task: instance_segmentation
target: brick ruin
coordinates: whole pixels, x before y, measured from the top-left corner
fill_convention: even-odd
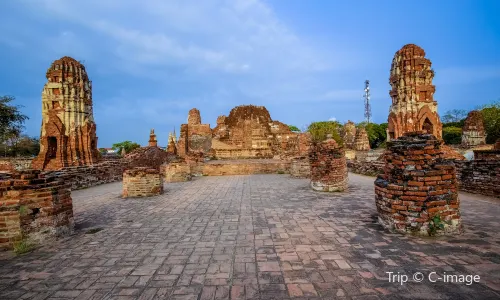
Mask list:
[[[148,147],[157,147],[157,143],[156,134],[154,133],[154,129],[151,129],[150,133],[150,137],[148,141]]]
[[[165,151],[156,146],[149,146],[135,149],[129,153],[125,155],[122,160],[125,165],[129,168],[141,167],[145,167],[153,169],[160,169],[161,165],[169,161],[169,154]]]
[[[384,174],[378,176],[375,182],[376,206],[379,214],[378,218],[381,225],[392,231],[418,235],[437,235],[456,234],[462,231],[460,209],[460,202],[458,198],[456,172],[453,161],[444,159],[441,147],[442,141],[430,134],[425,134],[421,132],[415,133],[407,133],[403,136],[388,143],[388,150],[385,154],[385,163]],[[434,223],[435,217],[439,218],[441,222]],[[440,224],[444,224],[444,229],[439,229]]]
[[[55,170],[70,166],[89,165],[97,162],[98,158],[96,127],[93,116],[92,103],[92,86],[84,66],[73,58],[66,56],[58,60],[54,61],[46,73],[47,82],[42,90],[42,123],[40,141],[40,153],[32,163],[32,169]]]
[[[38,243],[44,242],[49,236],[57,236],[72,233],[74,228],[73,208],[69,185],[63,179],[52,176],[46,176],[42,175],[40,170],[27,170],[19,172],[12,173],[8,179],[1,181],[0,192],[0,248],[12,248],[15,242],[24,239]]]
[[[177,155],[177,142],[176,140],[175,133],[169,133],[167,148],[166,150],[168,154],[175,155]]]
[[[153,169],[145,167],[137,167],[126,170],[123,175],[123,190],[122,195],[124,198],[133,197],[148,197],[163,194],[163,177],[161,171],[158,169]]]
[[[431,66],[431,61],[425,57],[425,51],[417,45],[411,44],[407,44],[395,53],[392,63],[389,82],[392,88],[389,93],[392,100],[392,104],[389,111],[387,135],[388,140],[396,139],[402,136],[407,132],[423,131],[433,135],[440,139],[442,135],[442,125],[437,112],[437,103],[433,97],[435,91],[435,87],[432,83],[434,72]]]
[[[183,157],[187,155],[191,152],[199,152],[208,153],[212,146],[212,132],[209,124],[201,124],[201,119],[200,110],[194,108],[189,111],[188,116],[188,120],[187,124],[182,124],[180,128],[180,136],[179,140],[177,144],[177,151],[179,156]]]
[[[340,192],[347,189],[348,179],[348,173],[345,155],[343,147],[338,145],[336,141],[330,137],[325,141],[314,144],[311,148],[309,154],[309,158],[311,173],[311,188],[318,191],[333,192]]]
[[[300,157],[295,157],[291,159],[290,166],[290,175],[295,178],[310,178],[311,169],[309,159],[307,156],[298,156]]]
[[[233,108],[228,116],[218,116],[216,128],[210,129],[210,124],[201,124],[201,118],[199,110],[195,109],[190,110],[188,117],[188,124],[182,124],[180,136],[177,146],[178,155],[182,157],[193,155],[197,153],[219,159],[260,158],[273,158],[278,156],[289,157],[307,153],[310,142],[310,135],[306,133],[293,133],[286,124],[272,120],[270,114],[264,106],[244,105]]]
[[[356,133],[356,127],[355,123],[349,120],[344,125],[342,129],[342,138],[344,143],[344,147],[347,149],[354,149],[355,145]]]
[[[192,177],[190,165],[187,162],[183,161],[173,161],[168,164],[164,165],[164,174],[165,182],[169,183],[170,182],[183,182],[191,180]]]
[[[493,147],[494,150],[500,150],[500,138],[498,139],[497,139]]]
[[[356,132],[354,144],[354,150],[359,151],[366,151],[370,150],[370,145],[368,135],[365,129],[366,128],[360,128],[356,130]]]
[[[467,147],[486,144],[486,136],[484,126],[483,118],[481,113],[476,110],[472,110],[474,111],[469,112],[462,129],[462,145]]]

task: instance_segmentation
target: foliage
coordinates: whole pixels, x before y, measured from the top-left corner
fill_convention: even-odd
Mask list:
[[[35,156],[39,154],[40,148],[40,143],[38,137],[30,137],[26,135],[17,135],[19,136],[12,135],[8,139],[4,140],[0,147],[0,154],[11,157],[18,156]]]
[[[447,111],[443,117],[442,118],[442,122],[445,123],[455,122],[459,122],[467,116],[467,112],[465,110],[453,109],[454,110]]]
[[[100,154],[103,155],[107,153],[107,150],[104,148],[100,148],[98,149]]]
[[[483,117],[484,124],[486,135],[487,133],[486,142],[489,144],[495,143],[496,140],[500,138],[500,99],[490,104],[483,106],[481,110],[481,113]]]
[[[28,117],[20,112],[19,110],[22,106],[11,105],[10,103],[16,99],[12,96],[0,96],[0,138],[3,143],[9,138],[18,137],[21,133],[23,127],[24,121],[28,119]]]
[[[342,127],[339,122],[335,121],[322,121],[320,122],[314,122],[309,125],[307,130],[311,135],[313,142],[318,142],[326,140],[328,134],[331,134],[333,139],[340,145],[343,145],[343,141],[339,133],[340,128]]]
[[[436,235],[437,231],[440,230],[444,230],[445,226],[444,225],[445,221],[441,219],[440,215],[434,215],[429,221],[429,225],[428,232],[429,236],[433,236]]]
[[[293,125],[288,125],[289,129],[293,132],[300,132],[301,130],[297,127]]]
[[[18,255],[30,252],[35,249],[36,245],[34,243],[23,237],[22,239],[13,243],[13,251]]]
[[[445,143],[449,145],[460,144],[461,142],[462,133],[462,129],[459,127],[443,127],[442,132],[442,136]]]
[[[463,128],[465,121],[465,119],[463,119],[458,122],[451,122],[443,123],[442,126],[443,128],[450,127],[454,127]]]
[[[365,121],[360,123],[359,123],[355,126],[358,128],[365,128],[365,129],[367,133],[371,148],[374,149],[379,147],[385,142],[387,138],[387,134],[386,130],[389,124],[385,123],[378,124],[374,123],[369,123],[369,124]]]
[[[126,153],[130,153],[130,152],[137,148],[140,148],[140,145],[134,142],[128,141],[123,141],[125,142],[116,143],[112,145],[112,148],[119,154],[123,153],[122,152],[122,148],[123,150],[124,148]]]

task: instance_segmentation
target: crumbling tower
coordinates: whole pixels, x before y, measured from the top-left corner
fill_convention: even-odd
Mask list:
[[[474,110],[469,112],[462,129],[462,145],[468,147],[470,146],[483,145],[486,143],[486,136],[484,126],[483,118],[480,111]]]
[[[148,146],[151,147],[157,147],[157,143],[156,134],[154,133],[154,129],[151,129],[150,133],[150,137],[148,142]]]
[[[390,83],[392,88],[389,93],[392,100],[392,104],[390,108],[388,120],[387,139],[390,140],[396,139],[408,132],[421,131],[431,134],[440,139],[442,135],[442,126],[437,111],[437,103],[433,97],[435,91],[435,87],[432,83],[434,72],[431,68],[431,61],[425,57],[425,51],[417,45],[411,44],[407,44],[395,53],[392,63],[390,74]]]
[[[47,81],[42,92],[42,123],[40,141],[40,154],[31,162],[34,169],[55,170],[69,166],[89,165],[97,162],[98,157],[96,127],[93,116],[92,101],[92,86],[84,66],[73,58],[66,56],[53,62],[46,74]]]

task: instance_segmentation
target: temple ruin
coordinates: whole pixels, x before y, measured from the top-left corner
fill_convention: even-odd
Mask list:
[[[348,149],[354,149],[356,134],[356,127],[355,123],[349,120],[344,125],[342,131],[342,138],[344,142],[344,147]]]
[[[340,192],[347,189],[348,175],[347,165],[343,147],[338,145],[336,141],[329,136],[325,141],[314,144],[310,149],[309,158],[311,174],[310,175],[312,189],[319,191],[332,192]]]
[[[175,135],[175,133],[170,132],[169,134],[167,148],[166,150],[168,154],[175,155],[177,155],[177,143]]]
[[[156,134],[154,133],[154,129],[151,129],[150,133],[150,137],[148,141],[148,146],[151,147],[157,147],[157,143]]]
[[[55,170],[70,166],[90,165],[96,163],[98,158],[96,127],[93,116],[92,101],[92,86],[84,66],[73,58],[65,56],[53,62],[46,74],[47,81],[42,92],[42,123],[40,141],[40,152],[38,156],[32,163],[32,169]]]
[[[375,182],[375,196],[379,222],[387,229],[397,232],[418,235],[435,235],[456,234],[462,231],[460,204],[457,192],[458,188],[454,161],[443,159],[442,141],[430,134],[424,134],[424,132],[416,132],[407,134],[395,140],[388,142],[388,148],[385,154],[385,163],[384,174],[378,176]]]
[[[481,112],[474,110],[469,112],[462,129],[462,146],[468,147],[473,146],[482,145],[486,144],[486,136],[484,126],[483,118]]]
[[[402,136],[407,132],[422,131],[433,135],[440,139],[442,135],[442,125],[437,112],[437,103],[433,97],[435,91],[435,87],[432,83],[434,72],[431,66],[431,61],[425,57],[425,51],[417,45],[411,44],[407,44],[395,53],[392,63],[389,82],[392,88],[389,93],[392,100],[392,104],[389,111],[387,134],[387,139],[390,140],[396,139]]]
[[[357,151],[366,151],[370,150],[370,145],[368,135],[365,129],[366,128],[360,128],[356,130],[356,133],[353,148]]]
[[[212,132],[210,128],[210,124],[202,124],[201,119],[200,110],[194,108],[189,111],[188,116],[188,120],[187,124],[182,124],[180,128],[180,137],[177,146],[177,151],[179,156],[185,156],[191,152],[202,152],[204,153],[209,151],[212,145]]]

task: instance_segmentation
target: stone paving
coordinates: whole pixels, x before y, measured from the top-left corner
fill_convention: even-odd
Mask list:
[[[120,199],[121,182],[72,192],[77,229],[74,235],[37,249],[30,253],[15,257],[9,252],[2,253],[0,259],[0,299],[255,299],[500,299],[500,202],[491,198],[461,194],[463,219],[467,233],[453,238],[415,238],[386,232],[376,223],[373,178],[350,174],[349,190],[342,193],[328,194],[311,191],[308,179],[294,179],[287,175],[268,175],[200,177],[192,181],[165,185],[165,194],[145,199]],[[479,283],[468,285],[461,283],[429,282],[427,275],[433,272],[457,275],[480,275]],[[406,283],[390,282],[387,271],[411,276]],[[410,278],[415,271],[427,276],[422,283],[415,282]]]

